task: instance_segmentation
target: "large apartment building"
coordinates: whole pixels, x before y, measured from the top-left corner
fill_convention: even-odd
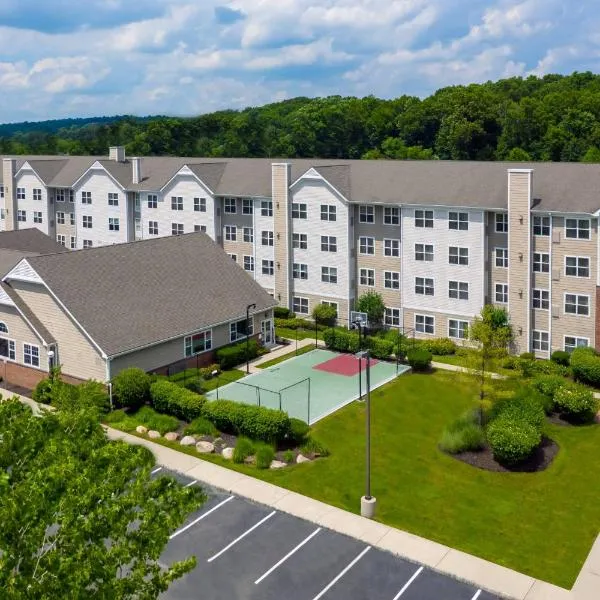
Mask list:
[[[596,307],[600,282],[598,220],[600,213],[600,166],[562,163],[523,164],[490,162],[227,159],[162,157],[126,158],[123,147],[112,147],[107,157],[5,157],[3,161],[0,201],[0,229],[9,230],[35,226],[68,248],[82,248],[198,231],[204,231],[282,305],[306,316],[321,301],[337,306],[339,320],[347,322],[357,296],[370,289],[381,293],[386,303],[386,323],[425,336],[464,338],[469,323],[487,302],[508,308],[515,335],[515,352],[533,351],[546,358],[551,351],[585,345],[600,347],[600,330]]]

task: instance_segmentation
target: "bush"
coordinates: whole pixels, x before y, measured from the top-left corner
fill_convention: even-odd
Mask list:
[[[455,343],[451,340],[447,338],[437,338],[439,339],[422,340],[419,347],[426,349],[434,355],[451,355],[455,354],[457,347]]]
[[[113,396],[118,407],[138,408],[145,404],[150,398],[150,387],[151,383],[149,375],[141,369],[137,368],[129,368],[120,372],[113,378],[112,383]]]
[[[250,339],[247,345],[246,341],[239,343],[223,347],[218,349],[215,354],[217,360],[222,370],[230,369],[246,361],[255,358],[259,355],[259,345],[255,339]]]
[[[502,360],[501,366],[506,369],[513,370],[517,370],[520,366],[520,360],[518,357],[512,356],[508,356]]]
[[[536,429],[533,425],[525,421],[518,421],[508,418],[499,418],[490,423],[487,429],[487,437],[495,459],[499,462],[508,465],[515,465],[527,459],[539,445],[541,441],[541,432]]]
[[[289,442],[295,445],[300,445],[304,443],[309,433],[310,429],[309,425],[305,422],[299,419],[293,417],[289,419],[290,423],[289,434],[288,438]]]
[[[300,450],[302,454],[306,456],[311,455],[324,457],[329,455],[329,450],[325,446],[315,439],[309,436],[304,444]]]
[[[93,380],[89,380],[76,386],[62,382],[61,388],[62,388],[56,403],[59,405],[65,394],[87,401],[91,405],[98,409],[101,414],[106,413],[110,410],[110,399],[106,387],[103,383]]]
[[[148,406],[144,406],[131,416],[139,424],[146,426],[149,430],[153,430],[157,431],[163,435],[168,432],[176,430],[179,425],[178,419],[169,415],[161,414],[157,412]]]
[[[189,422],[202,415],[202,408],[206,401],[204,397],[167,380],[159,380],[152,385],[150,390],[152,405],[159,412],[171,415]]]
[[[185,427],[184,431],[184,435],[201,435],[214,436],[218,435],[218,431],[214,425],[210,421],[203,417],[198,417]]]
[[[265,444],[261,444],[257,446],[255,453],[256,466],[260,469],[268,469],[275,456],[275,452],[272,446]]]
[[[556,350],[551,355],[551,361],[558,364],[563,366],[568,367],[570,363],[570,355],[567,351]]]
[[[317,305],[313,308],[312,315],[313,319],[319,324],[330,327],[334,326],[337,318],[337,308],[328,304],[322,303]]]
[[[215,371],[217,375],[221,372],[218,364],[212,364],[208,366],[201,368],[199,372],[202,379],[208,380],[212,378]]]
[[[532,388],[527,387],[520,390],[511,398],[497,400],[492,406],[489,417],[491,422],[498,420],[507,420],[526,423],[531,426],[537,431],[541,433],[542,428],[545,421],[545,414],[543,406],[544,402],[543,396],[536,390]]]
[[[432,358],[432,354],[428,350],[421,348],[417,348],[408,351],[407,356],[407,361],[414,371],[425,371],[429,368]]]
[[[32,398],[35,402],[46,404],[50,404],[52,400],[53,383],[50,378],[46,378],[39,381],[32,392]]]
[[[520,354],[519,358],[523,360],[535,360],[535,354],[532,352],[525,352]]]
[[[559,388],[565,385],[566,381],[561,375],[538,375],[531,381],[531,386],[543,395],[553,401],[554,395]]]
[[[278,306],[274,308],[274,318],[284,319],[292,317],[292,318],[296,315],[288,308]]]
[[[254,454],[254,446],[251,440],[245,437],[238,437],[236,444],[233,454],[233,462],[238,464],[243,463],[246,458]]]
[[[459,427],[450,426],[444,430],[439,446],[442,450],[451,454],[455,454],[467,451],[474,451],[481,450],[485,445],[485,436],[482,428],[472,422],[471,424],[463,424]]]
[[[370,337],[367,341],[367,346],[369,347],[371,356],[376,359],[385,360],[389,358],[394,351],[394,342],[382,338],[374,337]]]
[[[592,348],[576,348],[571,354],[570,363],[574,376],[576,380],[596,387],[600,386],[600,359]]]
[[[594,397],[593,392],[580,386],[570,385],[564,385],[555,392],[554,401],[559,411],[579,422],[590,422],[598,409],[598,402]]]
[[[200,380],[190,380],[192,381],[187,381],[184,385],[185,389],[197,394],[203,394],[205,390],[204,389]]]
[[[347,331],[340,329],[326,329],[323,334],[323,339],[327,348],[342,352],[356,353],[359,349],[359,337],[358,333]]]
[[[283,456],[283,460],[287,463],[293,463],[294,461],[294,454],[292,450],[286,450]]]

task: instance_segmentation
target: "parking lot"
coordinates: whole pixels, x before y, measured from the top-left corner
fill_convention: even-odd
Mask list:
[[[199,511],[190,515],[180,529],[173,533],[160,561],[166,565],[194,554],[198,560],[196,568],[174,583],[162,597],[166,600],[221,600],[251,599],[262,600],[363,600],[493,600],[498,598],[469,585],[394,556],[364,543],[286,514],[232,495],[202,486],[208,495],[208,500]],[[203,485],[189,478],[157,468],[152,476],[172,475],[183,485]]]

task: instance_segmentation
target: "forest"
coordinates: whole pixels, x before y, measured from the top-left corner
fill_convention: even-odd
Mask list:
[[[106,155],[109,145],[124,145],[129,155],[165,155],[219,157],[317,157],[341,159],[421,159],[600,162],[600,75],[576,72],[570,75],[547,75],[543,77],[511,78],[480,84],[444,87],[425,98],[404,95],[394,99],[364,98],[334,96],[319,98],[302,97],[242,110],[224,110],[193,117],[102,117],[95,119],[47,121],[42,124],[28,123],[0,126],[0,154],[79,154]]]

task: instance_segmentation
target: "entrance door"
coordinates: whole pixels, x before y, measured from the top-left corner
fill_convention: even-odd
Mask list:
[[[265,346],[271,346],[274,342],[274,338],[273,323],[272,319],[269,319],[261,321],[261,329],[262,341]]]

